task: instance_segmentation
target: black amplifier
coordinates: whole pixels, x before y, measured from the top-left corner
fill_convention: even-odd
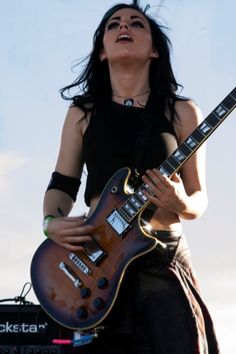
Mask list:
[[[44,354],[45,353],[50,354],[65,353],[61,346],[53,345],[53,339],[70,339],[73,335],[72,331],[70,331],[61,326],[43,311],[40,305],[0,305],[0,354],[6,354],[19,353],[23,354],[30,353]]]

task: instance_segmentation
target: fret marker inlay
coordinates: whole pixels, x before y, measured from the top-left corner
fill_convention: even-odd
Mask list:
[[[219,117],[220,117],[226,113],[226,110],[220,105],[219,105],[215,112],[216,112]]]
[[[201,124],[199,128],[205,135],[210,129],[211,131],[211,128],[208,124],[204,122],[203,124],[202,122],[202,126]]]

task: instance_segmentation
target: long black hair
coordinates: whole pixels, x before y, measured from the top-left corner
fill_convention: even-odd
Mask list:
[[[90,54],[85,59],[87,63],[84,69],[78,78],[71,84],[61,89],[60,92],[63,99],[70,100],[72,101],[72,105],[82,108],[85,112],[90,110],[105,100],[109,99],[112,95],[108,64],[106,60],[102,61],[100,59],[100,53],[103,48],[103,38],[106,24],[109,18],[117,11],[124,8],[129,8],[134,9],[143,14],[149,23],[151,31],[153,46],[159,55],[158,59],[152,60],[150,67],[149,81],[151,90],[156,92],[157,95],[162,97],[166,102],[171,101],[176,97],[176,92],[179,86],[174,76],[170,60],[170,53],[171,43],[165,32],[165,28],[157,23],[156,21],[146,14],[147,6],[143,9],[136,3],[129,4],[121,3],[112,7],[106,12],[94,34],[93,39],[93,48]],[[72,89],[76,89],[77,91],[73,96],[69,95]]]

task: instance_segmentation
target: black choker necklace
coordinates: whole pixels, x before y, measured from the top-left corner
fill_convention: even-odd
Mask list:
[[[135,96],[126,98],[125,96],[114,95],[111,97],[115,97],[124,99],[123,103],[125,106],[129,106],[130,107],[134,105],[134,98],[140,97],[146,95],[144,94],[150,93],[150,90],[148,90],[140,94],[136,95]]]

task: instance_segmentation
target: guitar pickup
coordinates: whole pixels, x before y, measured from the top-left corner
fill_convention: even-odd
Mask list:
[[[94,237],[93,240],[85,243],[84,246],[84,252],[88,258],[94,265],[98,265],[102,259],[106,256],[106,253],[101,247],[95,239]]]
[[[83,273],[88,275],[91,274],[91,270],[78,256],[74,253],[70,253],[69,256],[70,260],[80,269]]]

